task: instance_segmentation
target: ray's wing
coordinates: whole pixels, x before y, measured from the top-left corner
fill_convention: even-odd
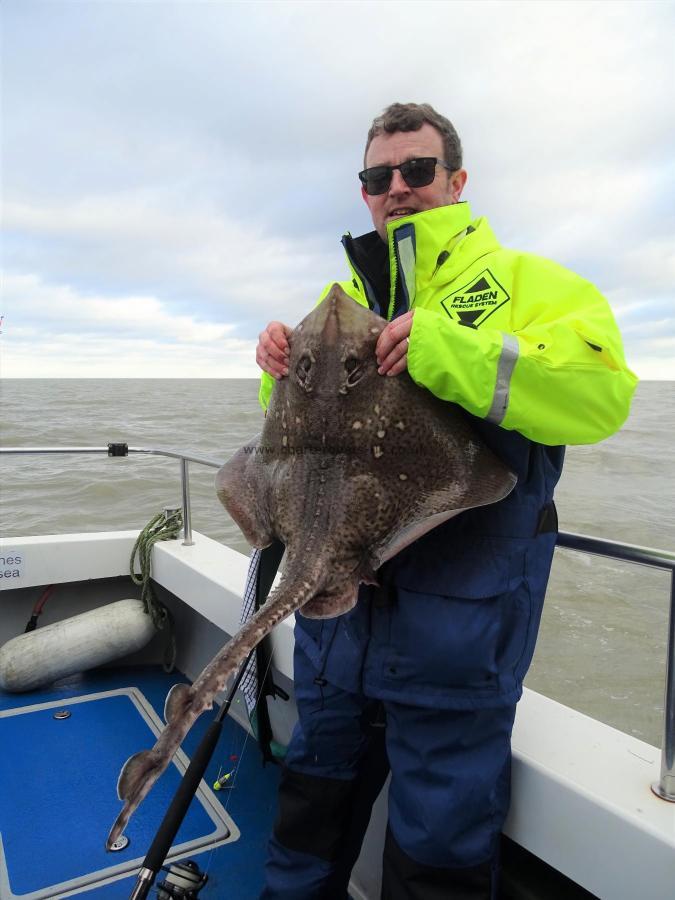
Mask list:
[[[448,442],[446,455],[438,456],[427,465],[419,464],[406,482],[406,502],[398,504],[400,511],[394,525],[374,552],[375,565],[379,566],[430,531],[451,518],[466,510],[494,503],[505,498],[516,484],[516,476],[482,443],[469,439],[463,443],[463,453],[460,459],[457,454],[458,443],[454,435]],[[391,497],[402,489],[396,472],[391,472],[383,485]]]
[[[347,612],[354,607],[358,598],[359,581],[357,577],[352,576],[351,578],[346,578],[338,589],[328,592],[319,593],[302,606],[299,610],[300,615],[316,619],[331,618]]]
[[[262,459],[260,445],[260,435],[238,451],[216,474],[216,488],[218,497],[243,533],[248,542],[254,547],[263,548],[270,545],[275,536],[270,523],[266,474]]]

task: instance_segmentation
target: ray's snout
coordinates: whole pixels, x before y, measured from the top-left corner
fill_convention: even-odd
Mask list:
[[[346,294],[338,284],[334,284],[329,293],[324,300],[308,318],[313,319],[316,328],[320,335],[321,345],[325,347],[335,346],[346,323],[350,310],[354,305],[354,301]]]
[[[321,346],[333,346],[341,339],[356,338],[368,332],[368,321],[364,316],[364,308],[347,294],[336,282],[321,303],[306,317],[298,328],[305,340],[310,340],[310,335],[319,340]],[[372,313],[370,327],[383,326],[387,323]]]
[[[321,333],[321,342],[323,346],[327,348],[335,346],[339,340],[340,328],[337,308],[337,304],[333,298],[327,298],[326,303],[327,308]]]

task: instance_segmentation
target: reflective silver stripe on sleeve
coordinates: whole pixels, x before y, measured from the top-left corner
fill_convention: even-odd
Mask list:
[[[519,347],[517,338],[511,334],[502,333],[502,348],[497,367],[497,375],[495,389],[491,406],[486,418],[490,423],[501,424],[507,411],[509,399],[510,382],[519,354]]]

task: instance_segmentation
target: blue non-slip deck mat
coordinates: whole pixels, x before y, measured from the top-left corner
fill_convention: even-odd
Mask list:
[[[17,708],[0,714],[0,740],[4,751],[0,756],[0,830],[8,885],[2,885],[5,892],[27,896],[70,882],[115,874],[145,853],[182,776],[177,765],[171,765],[129,824],[126,832],[131,843],[120,853],[106,853],[103,844],[106,831],[121,808],[115,794],[116,775],[126,759],[139,749],[152,746],[156,738],[154,712],[137,690],[129,689],[123,692],[108,692]],[[193,847],[200,838],[216,840],[228,837],[229,829],[207,812],[203,802],[193,803],[173,845]],[[60,709],[71,713],[66,719],[54,718]],[[36,851],[40,857],[40,865],[36,865]]]
[[[211,785],[222,770],[236,768],[237,772],[233,789],[212,795],[216,803],[225,808],[240,830],[239,838],[213,849],[209,844],[201,850],[181,853],[180,858],[193,858],[209,877],[208,885],[200,892],[200,900],[251,900],[259,895],[267,841],[275,814],[279,767],[272,765],[262,766],[258,749],[252,738],[232,719],[228,716],[215,754],[205,776],[206,784]],[[22,695],[12,695],[0,691],[0,710],[72,698],[91,693],[108,691],[132,685],[138,688],[160,716],[167,692],[174,683],[187,680],[179,673],[168,675],[158,666],[138,666],[114,669],[101,669],[68,679],[42,690]],[[77,896],[87,900],[127,900],[136,881],[136,869],[131,876],[78,892]],[[201,716],[186,738],[183,747],[188,756],[192,755],[215,712]],[[30,839],[32,866],[38,872],[49,873],[49,861],[43,852],[45,847]],[[55,769],[50,767],[47,749],[43,748],[44,765],[39,773],[43,792],[48,791],[48,782],[55,777]],[[115,799],[114,816],[120,809],[115,790],[119,769],[113,773],[111,785],[106,782],[106,788]],[[84,810],[89,801],[90,791],[84,782],[79,803]],[[0,826],[5,813],[5,798],[0,794]],[[0,748],[0,758],[5,759],[10,750],[4,743]],[[104,822],[102,843],[112,822]],[[149,840],[147,845],[135,850],[143,856],[149,845]],[[76,815],[81,814],[80,806],[75,802]],[[14,753],[23,753],[23,747],[17,747]],[[152,790],[157,791],[165,775]],[[132,752],[143,748],[135,745]]]

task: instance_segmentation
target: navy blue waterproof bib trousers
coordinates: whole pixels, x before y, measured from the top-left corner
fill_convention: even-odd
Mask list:
[[[295,683],[299,717],[288,751],[281,780],[278,817],[270,843],[262,900],[346,900],[349,876],[369,817],[370,807],[391,768],[388,829],[383,860],[383,899],[388,900],[488,900],[496,894],[495,862],[499,836],[509,805],[511,731],[523,680],[533,654],[554,546],[556,525],[551,498],[562,467],[563,448],[538,445],[517,434],[469,417],[485,442],[515,471],[519,480],[512,494],[500,503],[462,513],[407,548],[378,571],[379,587],[362,587],[356,608],[332,620],[296,619]]]

